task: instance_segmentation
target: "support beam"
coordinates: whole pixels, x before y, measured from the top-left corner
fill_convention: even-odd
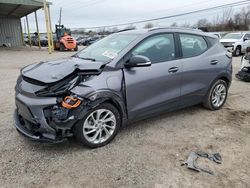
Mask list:
[[[26,17],[27,29],[28,32],[29,44],[31,48],[31,38],[29,26],[28,17],[27,15]]]
[[[51,40],[50,29],[49,23],[48,12],[46,2],[46,0],[42,1],[44,2],[44,11],[45,15],[46,27],[48,42],[48,51],[50,55],[52,52]]]
[[[36,11],[34,12],[35,14],[36,28],[38,36],[38,44],[40,50],[41,48],[40,35],[38,24],[37,16],[37,12]]]
[[[21,37],[22,45],[25,46],[24,38],[22,25],[21,18],[20,20],[20,26],[21,34],[20,32]]]
[[[21,5],[22,4],[19,4],[15,6],[7,15],[8,16],[9,16],[18,9]]]
[[[47,8],[48,6],[48,13],[49,21],[50,31],[51,41],[52,51],[54,51],[54,46],[53,35],[52,26],[50,12],[50,8],[48,4]]]

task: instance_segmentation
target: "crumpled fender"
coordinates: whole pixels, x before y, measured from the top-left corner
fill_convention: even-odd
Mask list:
[[[126,123],[127,119],[127,113],[126,108],[123,97],[119,93],[112,90],[98,90],[96,91],[92,88],[88,86],[85,86],[81,85],[83,86],[78,86],[72,89],[71,92],[84,99],[88,101],[88,107],[86,107],[78,117],[78,119],[82,119],[88,112],[90,107],[91,109],[97,107],[98,105],[107,101],[113,103],[120,113],[122,118],[122,125],[124,125]]]

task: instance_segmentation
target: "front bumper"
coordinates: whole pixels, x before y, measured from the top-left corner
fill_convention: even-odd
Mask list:
[[[16,106],[17,108],[14,113],[14,120],[16,129],[23,135],[28,138],[35,141],[46,142],[54,143],[61,142],[65,140],[66,139],[59,136],[58,135],[58,131],[50,126],[48,123],[44,114],[44,109],[48,106],[55,105],[56,103],[56,98],[44,98],[28,97],[19,93],[19,94],[16,95]]]
[[[33,141],[43,142],[46,143],[60,143],[65,141],[67,139],[63,138],[65,139],[51,139],[44,137],[41,135],[36,135],[29,131],[26,127],[22,125],[19,119],[19,115],[17,111],[17,108],[14,112],[14,123],[16,128],[18,132],[22,134],[24,136]]]

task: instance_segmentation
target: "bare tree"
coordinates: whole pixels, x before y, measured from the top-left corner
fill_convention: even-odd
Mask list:
[[[211,23],[206,19],[200,19],[199,21],[198,19],[197,26],[199,28],[203,27],[207,27],[211,26]]]
[[[248,26],[250,18],[250,6],[247,7],[242,9],[241,14],[243,21],[244,25],[247,26]]]
[[[226,24],[228,22],[232,15],[233,11],[232,7],[226,9],[224,9],[222,15],[220,23],[222,24]]]

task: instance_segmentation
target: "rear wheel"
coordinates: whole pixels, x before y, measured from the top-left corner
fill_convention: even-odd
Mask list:
[[[121,122],[120,119],[120,115],[117,109],[112,105],[108,103],[103,103],[98,106],[87,113],[85,117],[77,123],[74,129],[74,135],[79,142],[86,146],[91,147],[89,148],[94,148],[103,146],[107,144],[112,140],[113,140],[117,133],[120,127]]]
[[[60,46],[60,51],[64,51],[65,49],[64,45],[61,43]]]
[[[225,103],[227,98],[228,92],[228,87],[227,83],[223,80],[217,80],[212,86],[206,98],[206,101],[204,102],[204,106],[209,109],[212,110],[219,110]]]

